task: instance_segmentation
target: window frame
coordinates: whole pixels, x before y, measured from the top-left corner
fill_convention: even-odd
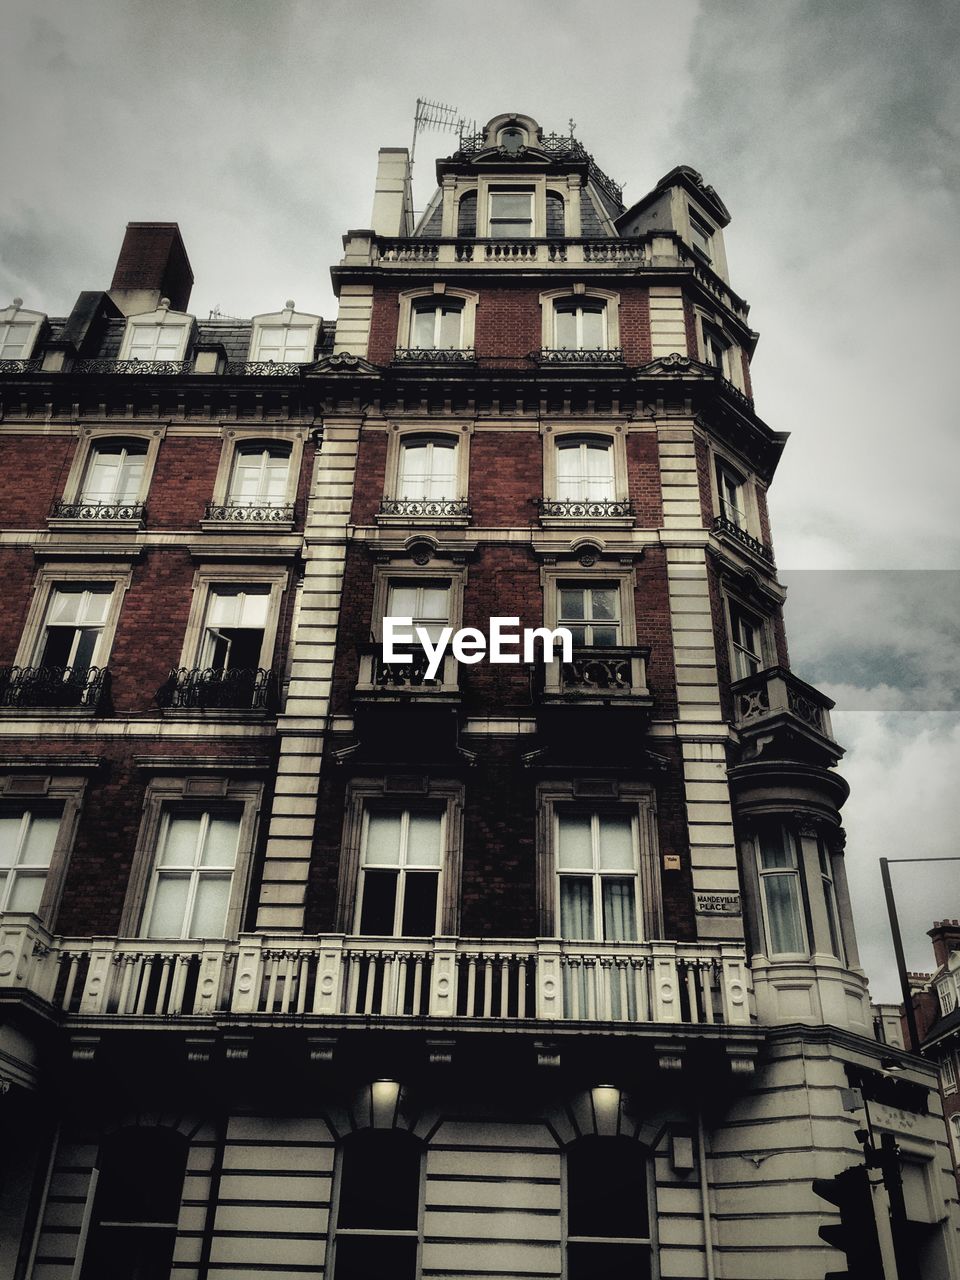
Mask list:
[[[687,208],[689,231],[689,242],[691,247],[701,260],[713,268],[715,260],[715,238],[717,231],[701,212],[688,203]],[[705,240],[705,247],[699,243],[699,239]]]
[[[333,1280],[337,1278],[337,1242],[339,1236],[354,1237],[380,1237],[416,1239],[416,1246],[412,1280],[417,1280],[421,1273],[425,1212],[426,1165],[426,1144],[411,1131],[398,1125],[384,1126],[375,1125],[367,1129],[356,1129],[344,1135],[336,1144],[330,1197],[328,1239],[324,1272]],[[401,1134],[404,1141],[415,1142],[419,1145],[419,1175],[417,1189],[417,1228],[378,1229],[370,1227],[342,1228],[339,1223],[344,1174],[345,1147],[352,1139],[370,1132]]]
[[[146,429],[141,426],[112,424],[85,428],[80,431],[78,442],[63,489],[62,503],[71,505],[83,502],[84,482],[98,446],[114,443],[138,442],[146,446],[145,462],[138,495],[128,505],[144,503],[149,493],[160,447],[168,429],[166,425]],[[53,528],[86,529],[102,526],[104,522],[56,516],[47,521]],[[109,521],[109,527],[138,528],[142,522],[138,519]]]
[[[224,426],[221,431],[222,446],[211,498],[211,506],[232,508],[230,492],[238,455],[243,449],[255,447],[259,444],[289,447],[289,461],[286,492],[283,499],[274,502],[253,504],[260,506],[294,506],[298,495],[305,443],[307,433],[305,428],[282,429]],[[204,530],[222,529],[233,524],[241,524],[244,532],[253,533],[264,529],[276,533],[278,529],[293,529],[294,520],[284,521],[216,520],[202,519],[200,523]]]
[[[794,858],[793,866],[764,868],[761,851],[761,831],[759,827],[753,835],[754,867],[758,889],[759,921],[762,933],[764,955],[772,962],[788,962],[805,961],[814,953],[802,843],[800,835],[784,815],[769,815],[761,825],[778,826],[787,839],[787,844]],[[796,887],[797,920],[804,947],[798,951],[777,951],[773,949],[769,910],[765,879],[788,875],[794,880]]]
[[[564,1146],[561,1168],[562,1206],[561,1221],[562,1231],[561,1246],[563,1258],[563,1275],[569,1274],[569,1244],[574,1243],[620,1244],[648,1248],[650,1262],[649,1277],[653,1280],[660,1275],[659,1257],[658,1216],[656,1193],[656,1173],[654,1152],[640,1143],[638,1139],[623,1133],[609,1134],[587,1131]],[[631,1143],[642,1153],[645,1167],[645,1195],[647,1214],[648,1235],[644,1237],[586,1237],[573,1235],[569,1228],[572,1219],[569,1156],[571,1148],[584,1141]]]
[[[363,812],[355,906],[352,936],[359,937],[375,936],[400,940],[406,938],[437,937],[442,935],[441,926],[444,907],[446,834],[448,815],[446,805],[428,805],[407,801],[395,806],[381,803],[366,805]],[[410,818],[414,815],[429,814],[440,818],[440,861],[436,869],[437,884],[433,931],[425,935],[404,934],[403,926],[408,870],[415,873],[435,870],[430,864],[410,864],[408,860],[409,846]],[[378,869],[397,872],[393,926],[390,933],[379,935],[361,933],[361,928],[367,871]],[[399,857],[396,864],[368,864],[366,858],[370,818],[374,814],[400,815],[400,842]]]
[[[212,773],[200,776],[188,774],[153,775],[146,785],[141,818],[117,936],[147,940],[142,932],[151,900],[150,893],[165,814],[179,808],[192,812],[204,807],[228,809],[241,814],[237,856],[230,887],[224,935],[230,941],[238,936],[248,903],[253,857],[259,831],[264,784],[258,780],[237,778]]]
[[[958,1088],[956,1066],[952,1052],[948,1051],[940,1061],[941,1089],[944,1095],[956,1092]]]
[[[406,350],[433,351],[438,350],[461,351],[465,349],[463,338],[465,304],[463,300],[444,293],[431,295],[412,299],[410,306],[410,330],[407,336]],[[433,314],[434,341],[427,345],[421,345],[415,342],[414,333],[418,317],[432,310]],[[452,346],[446,346],[439,340],[442,335],[443,319],[443,311],[445,307],[458,318],[458,327],[457,342]]]
[[[694,306],[694,314],[699,360],[711,368],[716,368],[723,378],[745,395],[746,391],[743,368],[742,346],[728,332],[721,318],[699,306]],[[707,349],[708,337],[712,337],[722,349],[722,359],[719,367],[708,358]]]
[[[204,844],[209,831],[210,818],[228,816],[237,819],[237,846],[236,859],[239,860],[243,810],[231,805],[207,801],[195,805],[178,801],[175,807],[169,803],[162,806],[157,835],[157,847],[147,887],[141,921],[141,936],[147,941],[219,940],[214,936],[198,935],[186,931],[186,927],[193,914],[199,886],[205,871],[212,877],[215,873],[222,879],[227,867],[203,867],[201,861],[195,860],[189,871],[173,878],[189,880],[183,921],[179,935],[155,935],[145,932],[155,905],[161,879],[159,856],[168,837],[171,823],[174,818],[200,816],[200,834]],[[234,894],[235,861],[230,869],[230,882],[225,913],[225,921],[229,920]],[[231,936],[225,925],[224,937]]]
[[[146,363],[157,362],[159,363],[185,361],[187,349],[196,327],[195,317],[188,313],[172,311],[161,299],[161,304],[155,311],[136,314],[128,317],[121,344],[118,359],[124,361],[139,359]],[[179,331],[175,354],[158,357],[155,351],[153,355],[146,357],[134,356],[131,352],[137,332],[150,327],[159,329],[166,328]]]
[[[459,429],[445,429],[434,422],[414,421],[401,424],[393,423],[388,425],[383,498],[385,502],[418,500],[399,498],[403,452],[406,442],[412,438],[421,438],[433,440],[450,440],[456,443],[456,493],[448,499],[459,504],[469,501],[470,447],[474,424],[462,424]],[[423,525],[434,527],[440,524],[447,526],[467,525],[470,518],[468,512],[461,515],[391,515],[380,512],[375,518],[378,525],[418,526]]]
[[[643,921],[643,909],[641,897],[640,856],[641,839],[639,813],[628,809],[586,803],[554,806],[552,817],[556,827],[553,835],[554,847],[557,851],[555,892],[557,913],[554,933],[565,941],[578,942],[621,942],[636,943],[640,941]],[[632,878],[634,885],[634,939],[612,939],[602,936],[586,939],[566,938],[562,931],[562,884],[565,876],[591,880],[592,913],[595,932],[602,934],[605,930],[603,885],[605,878],[622,880]],[[603,817],[629,818],[633,859],[632,873],[624,868],[604,869],[599,866],[600,826]],[[562,821],[565,816],[587,817],[590,821],[591,869],[561,868],[559,860]]]
[[[4,342],[9,333],[9,327],[15,324],[29,326],[30,331],[23,345],[20,354],[16,356],[0,354],[2,360],[28,360],[33,359],[40,333],[47,319],[47,314],[21,308],[21,299],[17,298],[8,306],[0,311],[0,353]]]
[[[727,632],[728,655],[732,682],[754,677],[765,670],[777,665],[776,653],[772,635],[770,618],[739,597],[724,592],[724,609]],[[751,625],[756,633],[759,651],[755,656],[759,658],[759,665],[756,672],[740,673],[740,651],[748,652],[737,638],[738,630],[737,624],[742,621]]]
[[[562,288],[555,288],[540,293],[539,300],[541,311],[541,349],[549,351],[561,350],[556,341],[556,304],[569,301],[592,300],[603,304],[606,341],[605,348],[577,348],[577,350],[617,350],[621,347],[619,313],[620,296],[618,292],[585,285],[579,282]]]
[[[541,583],[543,590],[543,625],[552,629],[559,627],[559,589],[564,583],[578,584],[584,586],[616,586],[620,594],[620,615],[621,637],[617,648],[637,647],[636,624],[636,576],[633,568],[619,565],[615,568],[600,561],[594,566],[571,565],[567,566],[556,565],[544,566],[541,570]]]
[[[0,781],[0,810],[10,812],[16,809],[59,809],[60,819],[58,831],[35,916],[48,928],[52,928],[55,923],[69,866],[87,785],[86,777],[68,774],[48,774],[38,767],[35,771],[9,774]],[[29,769],[29,760],[24,763]]]
[[[102,566],[70,562],[60,563],[53,562],[41,566],[37,573],[33,595],[13,665],[31,668],[35,654],[39,654],[41,637],[44,632],[50,604],[54,590],[61,586],[78,586],[85,583],[110,585],[112,589],[111,599],[100,635],[97,668],[108,667],[124,597],[132,579],[132,569],[128,566],[107,569]],[[59,708],[56,714],[63,715],[65,709]]]
[[[475,346],[476,311],[480,295],[474,291],[439,282],[427,287],[420,287],[401,291],[398,297],[399,308],[397,334],[395,345],[398,350],[416,350],[411,343],[414,307],[417,302],[432,300],[440,304],[446,298],[454,299],[462,304],[461,319],[460,346],[450,350],[471,351]]]
[[[438,896],[437,937],[456,936],[459,930],[461,877],[462,871],[464,786],[455,779],[380,776],[353,779],[349,784],[344,811],[337,896],[337,931],[350,936],[359,936],[361,859],[366,828],[366,813],[373,810],[396,812],[400,807],[443,812],[442,850]]]
[[[176,666],[190,670],[200,668],[209,604],[214,588],[221,586],[243,589],[266,586],[268,595],[267,618],[261,647],[259,669],[268,671],[273,670],[283,597],[289,585],[290,571],[284,566],[254,564],[249,566],[202,566],[195,571],[191,604],[181,652]]]
[[[316,352],[322,317],[312,313],[298,313],[292,301],[288,301],[286,307],[281,311],[273,313],[262,313],[251,317],[251,334],[247,357],[247,361],[251,363],[261,362],[282,365],[288,363],[295,367],[314,363],[317,357]],[[305,361],[274,361],[262,355],[260,350],[264,334],[279,329],[288,331],[292,328],[307,328],[312,331],[307,343],[308,357]]]
[[[545,186],[543,190],[544,215],[540,223],[543,229],[538,236],[538,212],[537,189],[534,184],[501,182],[487,184],[485,207],[486,236],[490,239],[506,241],[519,240],[533,240],[545,236]],[[494,217],[494,201],[500,196],[522,196],[528,199],[529,219]],[[529,233],[520,232],[502,233],[494,229],[501,223],[513,222],[519,224],[522,220],[529,225]]]
[[[635,820],[635,837],[637,900],[636,905],[637,945],[663,936],[664,921],[659,858],[656,799],[654,788],[641,782],[600,780],[594,785],[587,778],[568,781],[556,780],[539,784],[537,791],[537,886],[539,933],[541,937],[561,939],[559,931],[560,917],[558,835],[560,813],[603,812],[619,816],[628,815]]]

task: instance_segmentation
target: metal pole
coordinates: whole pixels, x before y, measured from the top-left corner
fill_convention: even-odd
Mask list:
[[[907,1024],[910,1051],[915,1054],[919,1052],[919,1039],[914,1008],[910,991],[898,918],[889,870],[889,860],[881,857],[879,860],[889,920]]]

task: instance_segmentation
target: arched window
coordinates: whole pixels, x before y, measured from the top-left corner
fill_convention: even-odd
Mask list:
[[[237,449],[229,488],[229,502],[231,506],[266,506],[281,505],[286,501],[290,463],[290,447],[281,443],[243,445]]]
[[[462,337],[464,304],[462,299],[448,298],[441,295],[435,295],[414,300],[411,310],[411,321],[409,343],[410,348],[425,350],[453,350],[462,347]]]
[[[83,1260],[82,1280],[169,1280],[187,1158],[187,1141],[180,1133],[166,1129],[123,1129],[111,1137],[101,1148],[98,1178],[91,1223]]]
[[[147,456],[147,442],[138,440],[99,440],[91,447],[78,500],[83,503],[123,504],[136,502],[140,499]]]
[[[558,501],[613,501],[615,496],[614,461],[612,441],[599,437],[565,436],[558,439],[556,460],[557,496]]]
[[[567,1280],[594,1280],[601,1275],[606,1280],[649,1280],[653,1273],[647,1158],[644,1148],[627,1138],[587,1136],[568,1146],[566,1154],[567,1235]]]
[[[475,237],[477,233],[477,194],[474,190],[464,194],[459,201],[458,210],[457,233],[458,237]]]
[[[554,305],[554,347],[563,350],[589,350],[604,349],[607,345],[606,305],[603,300],[586,297],[576,297],[557,300]]]
[[[422,1143],[404,1130],[366,1130],[352,1135],[342,1143],[333,1243],[334,1253],[333,1280],[366,1280],[389,1276],[391,1280],[416,1280],[420,1225],[420,1194]]]
[[[405,439],[401,446],[397,498],[412,500],[428,499],[437,500],[444,499],[452,500],[457,498],[458,468],[457,450],[459,442],[449,437],[434,438],[418,436]]]
[[[548,238],[562,238],[565,234],[565,222],[564,199],[558,192],[546,191],[546,233]]]

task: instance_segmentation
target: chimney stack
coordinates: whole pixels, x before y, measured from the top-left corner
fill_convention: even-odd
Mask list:
[[[378,236],[391,237],[406,237],[411,235],[413,230],[413,210],[410,157],[406,148],[380,148],[371,226]]]
[[[187,309],[194,278],[177,223],[131,222],[127,226],[109,293],[110,298],[125,316],[154,311],[162,297],[169,298],[171,310],[183,312]]]
[[[953,919],[934,922],[933,928],[927,933],[932,940],[937,969],[947,964],[951,952],[960,949],[960,920]]]

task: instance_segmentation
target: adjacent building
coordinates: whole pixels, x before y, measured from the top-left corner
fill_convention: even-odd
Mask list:
[[[406,151],[381,151],[370,227],[345,233],[335,323],[286,305],[247,320],[199,319],[188,312],[193,273],[175,225],[129,224],[111,288],[81,294],[70,316],[55,320],[16,301],[0,314],[0,556],[6,597],[0,627],[0,1109],[3,1118],[0,1268],[21,1280],[200,1277],[632,1277],[818,1280],[841,1260],[817,1233],[833,1219],[811,1183],[863,1160],[859,1130],[896,1136],[917,1275],[957,1276],[956,1195],[934,1073],[923,1061],[877,1042],[847,894],[832,702],[790,670],[766,500],[786,439],[756,414],[749,372],[757,337],[726,265],[724,203],[694,170],[678,166],[632,206],[579,140],[505,113],[437,164],[437,191],[415,220]],[[444,662],[431,680],[423,653],[384,659],[382,618],[408,617],[434,640],[447,628],[488,632],[492,616],[572,634],[568,661]],[[872,1191],[888,1258],[885,1190]]]
[[[951,1142],[951,1152],[957,1177],[960,1184],[960,1093],[957,1086],[960,1073],[960,920],[946,919],[935,922],[928,935],[932,941],[936,968],[933,973],[923,975],[924,981],[913,981],[921,975],[910,975],[915,1019],[922,1054],[938,1068],[945,1119]]]

